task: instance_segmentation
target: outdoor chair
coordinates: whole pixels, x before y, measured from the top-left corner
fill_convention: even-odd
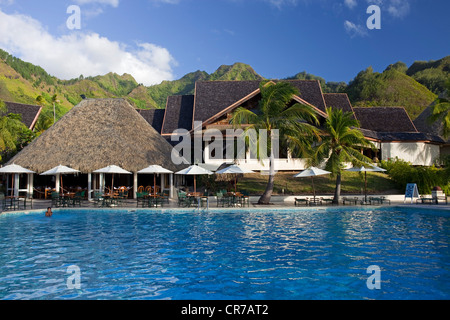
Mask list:
[[[309,200],[308,198],[302,199],[304,198],[295,198],[295,206],[300,205],[308,205]]]
[[[104,198],[102,193],[98,192],[94,193],[94,202],[96,206],[99,206],[97,207],[103,206]]]
[[[58,192],[53,192],[51,193],[51,197],[52,203],[51,201],[52,207],[60,207],[62,205],[61,198]]]
[[[444,194],[443,196],[436,196],[435,198],[436,204],[439,204],[440,201],[446,204],[447,206],[448,202],[447,195]]]
[[[358,198],[356,197],[353,198],[343,197],[342,202],[343,200],[343,205],[350,204],[352,204],[357,205],[358,201]]]
[[[25,211],[28,207],[31,209],[33,209],[33,197],[31,197],[25,196],[23,199],[23,207]]]
[[[181,207],[190,207],[192,203],[192,198],[187,196],[188,195],[184,192],[179,192],[178,195],[178,206]]]
[[[322,203],[326,204],[327,205],[333,205],[334,203],[333,204],[333,199],[331,198],[321,198]]]
[[[378,205],[376,204],[380,205],[382,204],[382,200],[381,197],[370,197],[369,199],[369,203],[372,205]]]
[[[85,195],[85,191],[77,192],[75,196],[72,200],[72,204],[74,207],[77,206],[81,207],[82,200],[84,199]]]
[[[381,199],[381,204],[385,204],[386,203],[390,205],[391,203],[391,201],[384,196],[382,196]]]
[[[164,191],[162,195],[161,194],[162,200],[163,202],[168,204],[170,203],[169,200],[170,196],[169,191],[165,190],[167,191]]]
[[[222,192],[218,192],[217,194],[216,192],[217,207],[222,206],[220,207],[224,207],[226,202],[228,202],[227,200]]]
[[[140,203],[143,207],[144,205],[144,201],[145,203],[147,193],[143,192],[137,192],[136,194],[137,206],[138,208]]]
[[[240,193],[242,193],[241,202],[242,206],[245,206],[247,204],[248,208],[250,205],[250,198],[249,193],[245,190],[244,190]]]

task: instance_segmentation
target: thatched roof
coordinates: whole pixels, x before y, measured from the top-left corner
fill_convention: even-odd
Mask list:
[[[58,122],[30,144],[10,161],[37,172],[41,173],[61,164],[79,170],[84,173],[89,173],[109,165],[117,165],[128,171],[136,172],[150,165],[160,165],[174,172],[184,168],[173,164],[171,158],[172,146],[159,134],[152,127],[125,99],[90,99],[83,101],[69,112]]]

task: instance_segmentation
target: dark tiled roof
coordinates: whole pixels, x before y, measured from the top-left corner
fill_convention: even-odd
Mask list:
[[[194,120],[204,122],[218,114],[239,101],[253,93],[259,89],[260,81],[198,81],[196,84],[194,112]],[[282,80],[290,83],[300,91],[299,97],[324,112],[326,111],[325,103],[319,81],[315,80]]]
[[[441,136],[443,127],[443,125],[442,121],[437,121],[433,123],[429,123],[428,119],[432,114],[432,108],[433,104],[432,105],[428,107],[414,120],[414,124],[420,133],[421,132],[422,132],[438,136]],[[450,144],[450,136],[448,139],[444,139],[447,144]]]
[[[379,140],[387,142],[392,141],[405,141],[403,142],[412,141],[410,142],[419,141],[429,141],[438,143],[442,143],[446,142],[440,137],[432,134],[430,134],[419,132],[377,132]]]
[[[320,83],[318,80],[286,80],[286,82],[290,83],[300,91],[299,97],[308,102],[322,111],[326,113],[326,107]]]
[[[255,91],[259,88],[260,81],[198,81],[196,84],[195,96],[194,119],[196,121],[200,121],[204,122]]]
[[[168,97],[165,114],[162,130],[162,134],[171,134],[177,129],[181,129],[192,130],[192,122],[194,102],[194,95],[181,95],[179,96],[172,96]]]
[[[403,107],[369,107],[365,108],[353,108],[357,119],[359,120],[361,128],[362,128],[378,132],[418,132],[406,111]]]
[[[365,137],[381,141],[382,142],[390,142],[394,141],[409,142],[424,141],[428,141],[438,143],[444,143],[444,140],[440,137],[436,135],[426,133],[418,132],[377,132],[367,129],[359,128]]]
[[[328,93],[323,95],[325,102],[327,107],[331,107],[334,109],[340,109],[344,112],[349,112],[354,113],[353,107],[352,106],[347,95],[347,94],[332,93]]]
[[[28,128],[33,129],[39,115],[42,109],[42,107],[41,106],[31,105],[9,102],[5,102],[5,104],[7,108],[7,113],[20,114],[22,117],[22,121]]]
[[[162,125],[165,112],[165,110],[163,109],[137,109],[138,113],[159,133],[161,133]]]

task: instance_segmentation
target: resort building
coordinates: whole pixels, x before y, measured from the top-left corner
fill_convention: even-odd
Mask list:
[[[93,174],[96,170],[112,165],[119,166],[133,174],[117,178],[122,179],[121,185],[132,186],[134,198],[139,187],[146,178],[137,172],[152,165],[159,165],[174,172],[184,169],[187,165],[174,163],[172,157],[173,147],[178,144],[180,137],[174,130],[184,129],[186,137],[191,137],[198,128],[203,132],[211,128],[226,134],[228,129],[233,129],[230,121],[233,111],[240,107],[257,109],[260,98],[260,81],[197,81],[194,95],[169,96],[165,110],[136,110],[125,99],[86,99],[76,106],[55,124],[14,157],[8,164],[16,164],[36,172],[35,176],[60,165],[66,166],[80,171],[84,185],[88,186],[89,198],[109,184],[104,174]],[[439,135],[439,128],[426,122],[428,109],[413,123],[403,107],[385,107],[353,108],[346,94],[323,94],[319,81],[311,80],[289,80],[291,84],[299,90],[299,95],[293,97],[292,101],[308,105],[315,110],[321,123],[327,117],[326,108],[331,107],[352,113],[360,123],[363,135],[374,144],[375,149],[360,150],[375,161],[399,158],[417,165],[431,166],[437,162],[441,154],[449,152],[449,141],[444,141]],[[247,151],[242,159],[215,157],[210,149],[210,142],[206,138],[201,147],[203,152],[202,159],[192,159],[213,172],[223,164],[236,162],[243,167],[255,171],[267,171],[270,163],[259,161]],[[281,150],[274,166],[279,171],[300,171],[306,168],[306,160],[293,158],[289,150]],[[6,102],[9,112],[22,114],[24,123],[32,129],[42,108]],[[184,184],[183,177],[179,177],[180,181],[174,181],[174,174],[160,174],[157,184],[174,196],[175,185]],[[34,178],[31,174],[27,180],[15,183],[15,189],[32,194]]]
[[[385,107],[353,108],[346,94],[331,94],[323,93],[319,81],[313,80],[288,80],[291,84],[299,90],[300,94],[293,97],[293,103],[297,102],[309,105],[315,109],[320,119],[326,119],[326,108],[330,107],[341,109],[346,112],[352,112],[361,125],[360,129],[364,136],[375,144],[376,150],[362,150],[366,155],[375,160],[402,159],[416,165],[430,166],[436,163],[441,153],[448,149],[448,144],[439,135],[436,130],[432,131],[426,130],[427,126],[421,126],[419,131],[403,107]],[[172,141],[175,129],[184,129],[193,133],[195,122],[202,122],[202,130],[217,129],[224,132],[232,127],[229,123],[232,113],[235,109],[242,106],[251,109],[257,108],[260,97],[259,81],[197,81],[194,95],[174,96],[168,97],[165,110],[140,110],[141,115],[164,137],[175,145],[179,139]],[[296,159],[291,157],[288,150],[283,150],[276,162],[276,170],[305,170],[305,159]],[[243,166],[253,170],[267,170],[267,166],[249,155],[238,163]],[[205,152],[203,162],[211,168],[218,167],[224,162],[211,159],[209,152],[209,146],[206,142],[203,147]],[[224,159],[232,163],[235,159]]]
[[[124,175],[115,178],[118,185],[132,186],[135,194],[141,183],[140,179],[145,179],[144,175],[138,175],[138,171],[153,165],[159,165],[174,172],[184,169],[185,166],[175,165],[171,159],[173,147],[142,117],[125,99],[89,99],[83,101],[72,109],[56,123],[10,160],[8,164],[15,164],[36,172],[35,176],[60,165],[66,166],[80,171],[82,184],[87,185],[89,198],[93,196],[95,191],[99,191],[110,185],[112,177],[102,174],[93,174],[94,171],[113,165],[118,166],[132,173],[131,175]],[[170,191],[172,198],[174,191],[173,175],[161,174],[158,178],[158,184],[162,189]],[[21,188],[17,191],[31,193],[33,189],[33,175],[29,175],[28,181],[23,180],[19,187],[17,182],[15,188]]]

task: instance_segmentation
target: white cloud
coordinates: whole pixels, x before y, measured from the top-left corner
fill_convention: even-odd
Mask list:
[[[360,25],[356,25],[356,24],[347,20],[344,23],[344,27],[345,29],[350,35],[352,37],[358,36],[363,37],[368,35],[367,29],[364,27]]]
[[[117,8],[119,5],[119,0],[74,0],[75,2],[76,3],[80,5],[89,4],[99,4],[110,5],[115,8]]]
[[[346,6],[350,8],[351,9],[352,9],[357,5],[357,1],[355,0],[345,0],[344,2]]]
[[[280,9],[284,6],[287,5],[292,5],[294,6],[298,4],[298,0],[264,0],[264,1],[269,3],[274,6]]]
[[[170,80],[174,78],[172,68],[177,63],[167,49],[150,43],[136,43],[134,48],[118,42],[110,40],[95,33],[72,32],[71,34],[58,37],[53,36],[42,26],[40,22],[28,16],[20,15],[7,15],[0,10],[0,47],[12,54],[24,60],[43,67],[49,73],[63,79],[69,79],[77,77],[81,74],[85,76],[92,76],[105,74],[109,72],[115,72],[119,74],[128,73],[134,76],[137,81],[146,85],[157,84],[164,80]]]
[[[397,18],[403,18],[409,14],[411,9],[410,0],[367,0],[368,5],[369,4],[374,4],[380,6],[380,7],[383,11],[387,11],[392,17]]]
[[[409,14],[410,10],[410,5],[408,1],[409,0],[391,0],[387,9],[390,14],[394,17],[398,18],[402,18]]]

